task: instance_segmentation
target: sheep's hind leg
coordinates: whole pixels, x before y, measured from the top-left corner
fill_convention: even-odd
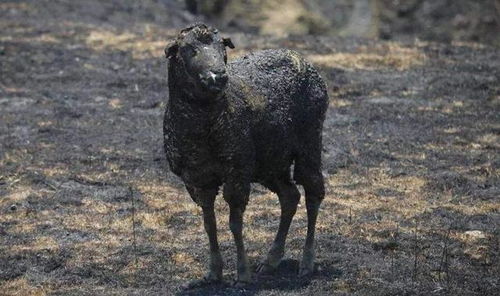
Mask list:
[[[273,186],[268,186],[271,190],[276,192],[279,198],[281,209],[281,214],[279,228],[270,250],[266,258],[257,268],[257,273],[263,275],[271,273],[277,268],[283,257],[285,249],[285,243],[291,222],[296,212],[298,203],[300,199],[300,194],[295,184],[294,184],[289,180],[280,181],[282,180],[274,182]]]
[[[217,230],[215,213],[214,208],[214,202],[217,191],[211,192],[199,190],[188,189],[194,200],[201,205],[203,212],[204,227],[209,239],[210,251],[209,271],[202,279],[191,281],[185,288],[196,288],[220,282],[222,280],[223,260],[219,248],[217,236]]]
[[[305,191],[308,226],[307,227],[307,234],[303,252],[302,260],[300,265],[299,276],[304,277],[312,275],[314,271],[315,249],[315,232],[317,217],[320,205],[325,196],[324,179],[321,170],[321,129],[316,129],[311,132],[306,133],[305,142],[303,149],[304,153],[297,158],[294,173],[294,178],[298,184],[303,185]],[[314,133],[319,131],[319,134]]]
[[[317,217],[320,205],[324,197],[324,184],[323,177],[319,171],[304,178],[303,186],[304,186],[306,197],[306,205],[308,221],[307,235],[304,247],[302,260],[300,265],[299,276],[303,277],[312,275],[314,271],[315,249],[315,232]]]

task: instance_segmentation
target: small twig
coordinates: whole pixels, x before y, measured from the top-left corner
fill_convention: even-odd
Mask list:
[[[136,236],[136,232],[135,213],[135,199],[133,194],[133,190],[131,186],[129,186],[129,193],[132,200],[132,218],[133,238],[133,249],[134,259],[136,270],[138,270],[138,264],[137,251]]]
[[[393,283],[395,279],[394,264],[394,251],[393,249],[390,253],[391,257],[391,277]]]
[[[415,281],[417,279],[418,267],[418,234],[417,236],[418,228],[418,220],[416,220],[415,223],[414,248],[414,255],[415,253],[414,260],[414,273],[413,275]]]
[[[42,183],[54,191],[57,191],[59,188],[46,180],[43,180]]]
[[[449,247],[450,239],[448,236],[447,243],[447,251],[444,264],[445,264],[445,269],[446,279],[448,290],[450,287],[451,276],[450,269],[449,256],[448,252],[449,253],[448,249]],[[451,234],[451,230],[453,229],[451,225],[450,227],[450,236]]]
[[[349,224],[352,224],[352,207],[349,207]]]
[[[12,187],[13,186],[22,180],[20,179],[22,178],[18,178],[14,180],[8,185]]]
[[[448,270],[447,272],[448,266],[448,246],[449,238],[451,231],[451,224],[445,236],[445,240],[441,257],[441,259],[438,272],[440,273],[438,275],[439,281],[442,281],[441,274],[443,272],[445,272],[448,279]],[[447,269],[445,270],[447,271],[443,271],[443,268]]]
[[[68,178],[68,179],[84,185],[99,186],[103,186],[101,187],[108,186],[118,186],[115,184],[109,183],[104,181],[100,181],[90,180],[89,179],[78,176],[72,176]]]
[[[395,263],[394,265],[395,255],[396,249],[398,245],[399,227],[399,222],[397,225],[396,231],[393,237],[394,239],[395,246],[394,250],[391,251],[391,269],[392,279],[394,282],[395,276]]]

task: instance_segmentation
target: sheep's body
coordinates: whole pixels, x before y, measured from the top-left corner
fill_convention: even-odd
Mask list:
[[[281,205],[281,215],[279,229],[268,256],[258,268],[258,273],[267,273],[277,267],[284,253],[286,236],[300,198],[300,193],[291,178],[290,167],[294,164],[293,179],[305,187],[308,218],[308,227],[300,274],[309,275],[313,273],[314,259],[314,232],[319,207],[324,195],[324,184],[321,172],[322,126],[328,103],[326,86],[314,68],[295,52],[288,50],[269,50],[257,52],[227,64],[225,47],[233,47],[230,39],[220,38],[217,31],[202,24],[183,29],[177,38],[165,51],[169,64],[168,72],[169,94],[164,123],[165,149],[171,170],[182,178],[192,199],[202,207],[204,224],[210,243],[210,271],[200,284],[221,280],[223,261],[218,245],[214,203],[219,187],[224,184],[223,196],[230,206],[230,227],[234,237],[238,256],[238,282],[249,283],[251,276],[242,236],[243,214],[248,202],[251,182],[259,182],[277,194]]]
[[[225,92],[219,96],[214,104],[196,105],[176,96],[182,95],[174,90],[170,92],[170,98],[165,117],[165,148],[172,170],[181,177],[188,187],[211,188],[215,190],[226,181],[230,175],[235,173],[251,182],[258,182],[274,191],[273,180],[289,175],[292,163],[297,160],[294,177],[299,184],[306,166],[316,170],[320,170],[321,140],[321,131],[328,100],[325,85],[314,68],[295,52],[288,50],[266,50],[251,54],[227,64],[229,81]],[[232,203],[246,204],[247,200],[231,200]],[[202,205],[207,201],[195,200],[198,204]]]

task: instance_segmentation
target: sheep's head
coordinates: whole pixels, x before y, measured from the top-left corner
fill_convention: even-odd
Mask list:
[[[188,79],[194,88],[193,91],[215,95],[223,91],[226,86],[228,79],[226,71],[227,56],[226,51],[226,46],[234,49],[234,46],[229,38],[221,38],[217,30],[202,24],[198,24],[182,30],[175,40],[165,48],[165,54],[168,59],[174,58],[181,67],[183,67]]]

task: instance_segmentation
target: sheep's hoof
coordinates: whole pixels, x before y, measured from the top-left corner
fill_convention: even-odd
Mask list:
[[[222,282],[222,278],[216,276],[211,274],[207,274],[209,275],[205,275],[202,279],[194,280],[185,285],[183,288],[185,290],[193,289],[207,286],[220,283]]]
[[[237,279],[233,281],[232,286],[238,288],[242,288],[251,283],[252,281],[252,277],[250,272],[248,271],[238,274]]]
[[[299,275],[298,273],[299,278],[306,279],[312,277],[315,271],[314,266],[314,262],[311,264],[301,264],[300,268],[299,269]]]
[[[306,279],[312,276],[314,272],[315,271],[305,268],[301,268],[299,271],[299,278]]]
[[[238,280],[234,280],[231,285],[235,288],[243,288],[250,284],[251,282],[251,280],[244,280],[236,279]]]
[[[259,275],[269,275],[275,272],[276,269],[277,268],[265,262],[261,262],[257,267],[256,272]]]

